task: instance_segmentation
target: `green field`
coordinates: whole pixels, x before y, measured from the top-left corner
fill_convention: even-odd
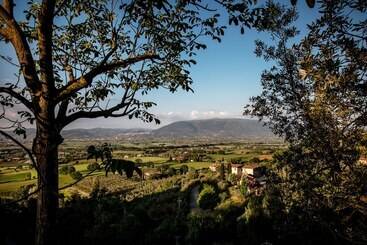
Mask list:
[[[0,196],[2,191],[3,192],[15,191],[21,187],[32,184],[36,184],[37,180],[36,181],[37,174],[36,170],[32,169],[33,170],[23,170],[16,172],[11,172],[7,170],[5,172],[4,168],[0,168],[3,171],[0,175]],[[64,186],[74,182],[70,175],[59,175],[59,187],[61,188]],[[82,160],[80,164],[73,165],[77,171],[80,171],[84,175],[90,172],[87,169],[88,164],[86,160]],[[95,176],[105,174],[101,171],[96,171],[89,176]],[[30,172],[32,180],[26,180],[26,179]]]
[[[10,182],[24,181],[31,178],[31,176],[30,172],[26,171],[28,172],[23,172],[7,174],[0,174],[0,184]]]
[[[143,145],[139,145],[140,150],[115,150],[112,156],[116,159],[123,159],[127,156],[126,160],[135,161],[139,158],[142,162],[141,166],[144,167],[144,163],[153,163],[155,167],[159,168],[161,164],[176,168],[181,168],[179,167],[186,164],[189,168],[200,169],[207,168],[213,163],[223,159],[227,162],[231,162],[231,159],[241,158],[246,161],[250,161],[252,158],[257,157],[264,159],[271,157],[268,146],[228,144],[227,144],[225,145],[218,145],[214,151],[219,151],[216,153],[206,153],[210,160],[206,162],[187,162],[183,163],[173,162],[168,162],[168,157],[162,157],[157,155],[151,156],[144,156],[144,149]],[[16,166],[1,165],[0,170],[0,197],[2,192],[3,193],[15,191],[22,186],[32,184],[36,184],[37,173],[35,169],[16,169]],[[87,169],[88,164],[95,162],[95,159],[82,159],[80,160],[74,160],[64,164],[60,164],[60,168],[64,166],[72,166],[84,176],[90,173]],[[168,150],[166,155],[173,155],[182,154],[182,152],[200,150],[206,150],[213,151],[210,147],[206,149],[201,146],[200,147],[194,145],[188,149],[187,146],[181,149]],[[59,185],[61,188],[76,181],[69,175],[59,175]],[[73,142],[63,149],[66,152],[78,152],[86,142],[80,143]],[[104,169],[93,173],[88,176],[97,176],[104,175]],[[79,188],[74,186],[72,189],[63,190],[64,193],[73,192]],[[135,147],[138,145],[130,145]],[[151,146],[152,142],[148,145]],[[29,178],[29,172],[31,175]],[[117,145],[122,146],[123,144]]]
[[[172,167],[177,168],[178,168],[183,165],[187,165],[190,168],[198,169],[209,168],[209,166],[213,163],[207,162],[191,162],[187,163],[180,163],[171,165]]]

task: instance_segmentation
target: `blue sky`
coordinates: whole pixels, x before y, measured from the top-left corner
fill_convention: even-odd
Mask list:
[[[163,125],[179,120],[202,119],[218,117],[226,118],[237,117],[241,117],[243,106],[248,102],[250,97],[261,93],[260,78],[262,71],[270,66],[263,59],[255,57],[254,50],[255,46],[253,42],[257,39],[261,39],[270,42],[269,35],[251,30],[246,30],[244,35],[240,35],[239,29],[229,26],[221,43],[208,40],[206,42],[208,49],[199,52],[196,58],[197,64],[190,68],[191,75],[194,82],[193,87],[195,93],[189,93],[180,91],[173,94],[163,90],[154,91],[146,98],[157,103],[157,106],[150,111],[156,114],[161,120]],[[142,127],[157,127],[156,125],[146,124],[140,122],[136,120],[130,120],[122,118],[116,118],[112,119],[79,120],[68,128],[82,128],[105,127],[121,128]],[[297,27],[304,33],[306,30],[305,25],[317,16],[317,9],[310,9],[306,7],[304,1],[298,1],[297,7],[300,13],[297,23]],[[9,67],[4,62],[0,62],[0,76],[1,84],[10,77]],[[9,47],[3,43],[0,43],[1,54],[12,56],[14,54]],[[221,14],[225,17],[225,12]]]

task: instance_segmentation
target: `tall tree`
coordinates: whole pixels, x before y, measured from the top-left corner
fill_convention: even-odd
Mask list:
[[[176,1],[160,0],[132,0],[128,1],[116,0],[46,0],[40,1],[32,0],[19,5],[25,9],[23,16],[18,9],[14,12],[15,3],[11,0],[3,0],[0,10],[0,41],[12,47],[15,52],[16,60],[3,53],[0,58],[19,69],[19,73],[14,81],[0,83],[0,102],[3,110],[0,116],[2,127],[13,129],[16,133],[25,135],[24,123],[35,123],[36,133],[31,149],[36,159],[35,166],[38,171],[38,190],[36,244],[52,244],[58,201],[58,147],[63,141],[61,131],[68,125],[79,119],[105,117],[134,117],[150,122],[160,122],[148,110],[155,103],[143,100],[145,95],[154,89],[163,88],[173,92],[179,89],[190,91],[192,82],[188,69],[191,64],[195,64],[194,57],[197,51],[207,47],[200,40],[205,36],[219,41],[224,32],[224,27],[218,24],[219,15],[214,9],[219,6],[227,8],[230,13],[230,21],[237,25],[240,19],[242,27],[249,26],[264,17],[259,9],[248,8],[254,1],[217,0],[210,3],[213,7],[203,3],[199,0]],[[13,117],[15,111],[20,117]],[[5,136],[10,135],[2,131]]]
[[[367,21],[366,17],[367,5],[365,1],[351,1],[339,0],[335,1],[320,1],[320,16],[308,26],[308,33],[299,43],[289,40],[298,33],[293,27],[271,29],[273,37],[279,42],[274,46],[269,46],[258,40],[256,53],[275,64],[270,70],[264,71],[261,81],[263,89],[262,94],[251,99],[251,104],[246,107],[245,113],[263,119],[277,135],[283,136],[289,144],[289,148],[281,154],[276,155],[274,168],[276,175],[274,182],[280,191],[282,199],[289,213],[295,213],[311,223],[318,223],[335,235],[356,242],[367,242],[367,228],[363,221],[367,216],[366,204],[360,199],[367,193],[366,168],[359,163],[360,146],[365,144],[364,137],[367,119]]]

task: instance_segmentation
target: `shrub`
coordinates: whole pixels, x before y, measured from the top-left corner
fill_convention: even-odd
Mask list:
[[[219,194],[220,201],[222,202],[226,200],[229,196],[227,192],[223,192]]]
[[[258,157],[254,157],[249,161],[255,163],[260,163],[261,161]]]
[[[74,166],[69,166],[68,171],[69,174],[71,174],[75,172],[76,172],[76,170]]]
[[[227,191],[229,186],[228,182],[226,181],[222,181],[218,182],[218,187],[220,191]]]
[[[215,190],[215,189],[212,185],[204,184],[204,186],[199,195],[197,201],[197,203],[200,208],[207,209],[211,209],[215,207],[219,201],[219,199],[218,195]]]
[[[138,164],[142,164],[143,162],[143,160],[141,159],[135,159],[135,163]]]
[[[96,163],[92,163],[88,164],[87,169],[87,170],[92,171],[98,170],[100,168],[99,164],[95,162]]]
[[[176,174],[176,172],[175,168],[171,167],[169,167],[166,172],[168,172],[166,173],[170,176],[172,176]]]
[[[188,177],[191,179],[195,179],[199,177],[199,174],[197,170],[193,168],[190,168],[189,172],[188,173]]]
[[[182,165],[180,168],[181,175],[182,174],[186,174],[187,173],[189,169],[187,165]]]
[[[64,167],[61,167],[59,172],[61,173],[59,174],[66,175],[69,173],[69,166],[63,166]]]
[[[242,178],[240,185],[240,191],[243,196],[247,196],[248,192],[248,182],[247,178]]]
[[[78,180],[82,178],[82,174],[78,171],[73,171],[75,172],[71,172],[70,175],[74,180]]]
[[[232,173],[227,176],[229,177],[227,177],[229,182],[233,184],[237,181],[237,176],[234,174]]]

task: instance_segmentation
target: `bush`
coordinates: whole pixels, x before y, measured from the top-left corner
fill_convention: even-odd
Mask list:
[[[186,174],[187,173],[189,169],[187,165],[182,165],[180,168],[181,175],[182,174]]]
[[[204,186],[199,195],[197,201],[197,203],[200,208],[207,209],[211,209],[215,207],[219,201],[219,199],[218,195],[215,190],[215,189],[212,185],[204,184]]]
[[[235,184],[237,180],[237,176],[234,174],[232,173],[228,175],[227,179],[230,183]]]
[[[71,172],[70,175],[74,180],[80,180],[82,178],[82,174],[78,171],[73,171],[75,172]]]
[[[59,173],[63,175],[67,175],[69,172],[69,166],[63,166],[62,168],[61,166]]]
[[[221,182],[217,182],[219,183],[217,184],[220,191],[227,191],[229,186],[229,185],[227,181],[219,181]]]
[[[172,176],[176,174],[176,169],[172,167],[169,167],[166,172],[168,172],[166,173],[170,176]]]
[[[76,172],[76,170],[74,166],[69,166],[68,173],[71,174],[75,172]]]
[[[188,173],[188,177],[191,179],[195,179],[199,177],[199,174],[197,170],[193,168],[190,168],[189,172]]]
[[[223,192],[219,194],[220,201],[223,202],[229,197],[229,196],[227,192]]]
[[[248,189],[248,182],[247,178],[242,178],[240,185],[240,191],[243,196],[247,196],[248,192],[249,192]]]
[[[87,170],[92,171],[98,170],[100,168],[99,164],[95,162],[96,163],[92,163],[88,164],[87,169]]]
[[[143,162],[143,160],[141,159],[135,159],[135,163],[138,164],[142,164]]]
[[[260,163],[262,161],[257,157],[255,157],[251,159],[250,162],[256,163]]]

